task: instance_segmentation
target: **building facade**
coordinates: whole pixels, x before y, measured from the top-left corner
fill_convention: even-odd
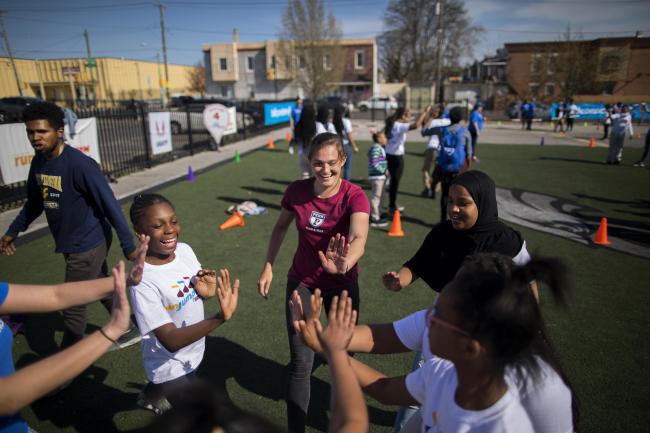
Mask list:
[[[232,43],[210,44],[203,45],[207,95],[225,98],[264,100],[285,99],[307,96],[305,90],[300,87],[295,77],[303,70],[299,56],[290,57],[283,54],[278,41],[269,41],[253,43],[239,43],[235,32]],[[330,84],[335,87],[329,94],[356,101],[370,97],[378,92],[377,75],[377,46],[374,38],[367,39],[344,39],[340,41],[340,58],[336,60],[341,62],[340,76]],[[323,64],[326,69],[330,60],[324,57]]]
[[[20,83],[17,83],[9,57],[0,58],[0,97],[19,96],[19,86],[25,96],[35,96],[50,100],[71,102],[75,100],[99,100],[103,101],[133,99],[159,99],[164,85],[164,65],[155,62],[114,58],[95,58],[95,67],[89,67],[85,58],[36,60],[26,59],[14,59]],[[188,93],[190,71],[195,67],[168,64],[170,93]]]
[[[563,96],[563,84],[566,77],[567,64],[572,63],[575,71],[576,63],[590,62],[584,65],[584,75],[594,82],[590,89],[583,89],[577,93],[583,99],[590,95],[602,101],[627,100],[634,102],[650,95],[650,38],[639,37],[605,38],[584,41],[554,42],[510,43],[504,45],[509,55],[506,76],[511,92],[520,97],[536,96],[541,99],[557,99]]]

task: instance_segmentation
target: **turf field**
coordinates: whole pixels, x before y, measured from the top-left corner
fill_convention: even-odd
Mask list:
[[[296,230],[290,230],[277,260],[269,301],[258,297],[256,284],[284,189],[297,173],[297,159],[286,152],[286,143],[280,142],[276,151],[262,150],[199,175],[194,183],[181,182],[159,191],[174,203],[183,229],[181,240],[190,244],[205,267],[228,267],[242,282],[239,308],[231,321],[207,338],[207,351],[198,375],[225,387],[236,404],[284,425],[285,407],[283,401],[288,350],[284,321],[284,292],[285,278],[296,244]],[[588,246],[519,227],[533,253],[564,257],[572,272],[573,292],[571,309],[567,312],[556,310],[542,289],[542,304],[552,335],[581,401],[582,432],[638,432],[647,430],[650,380],[647,373],[650,344],[645,332],[649,329],[650,305],[650,261],[620,252]],[[607,150],[572,147],[551,147],[482,145],[480,169],[489,173],[500,187],[518,188],[560,197],[594,209],[598,213],[639,228],[637,241],[650,244],[650,171],[636,167],[602,165]],[[139,430],[153,418],[150,413],[136,408],[136,395],[145,380],[139,350],[137,346],[107,354],[58,395],[41,399],[22,412],[29,424],[39,432],[99,432]],[[439,220],[439,202],[418,196],[422,188],[420,170],[422,144],[409,145],[399,202],[407,208],[403,219],[405,238],[389,238],[384,231],[372,230],[361,263],[361,322],[388,322],[428,305],[434,293],[419,281],[399,294],[386,291],[380,284],[381,273],[396,269],[413,254],[433,222]],[[46,283],[63,281],[63,258],[53,253],[53,239],[48,235],[19,247],[15,257],[0,257],[0,277],[15,282]],[[13,348],[18,368],[54,352],[62,334],[62,323],[57,313],[29,317],[26,337],[19,335]],[[312,382],[312,398],[308,424],[311,432],[327,431],[329,387],[326,366],[317,367]],[[225,208],[245,200],[253,200],[269,209],[269,214],[246,218],[246,227],[220,232],[218,226],[226,219]],[[396,356],[358,356],[389,375],[405,374],[413,359],[411,354]],[[393,409],[369,400],[372,432],[389,432],[394,418]],[[367,143],[360,143],[361,153],[355,154],[353,176],[365,186]],[[90,308],[90,332],[108,318],[99,302]],[[635,161],[641,150],[626,150],[626,161]],[[119,247],[112,247],[109,263],[115,263],[119,258]],[[216,301],[208,302],[207,311],[215,311]]]

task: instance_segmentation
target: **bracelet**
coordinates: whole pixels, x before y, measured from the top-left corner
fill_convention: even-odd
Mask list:
[[[99,328],[100,333],[107,339],[112,342],[112,343],[117,345],[118,344],[117,341],[108,336],[103,329],[104,328]]]

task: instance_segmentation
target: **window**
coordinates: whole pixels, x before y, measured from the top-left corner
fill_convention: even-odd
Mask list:
[[[300,69],[304,69],[306,65],[306,63],[304,55],[299,55],[298,58],[298,66]]]
[[[558,55],[557,53],[554,53],[550,54],[547,60],[547,74],[552,75],[556,73],[557,71],[557,63]]]
[[[275,71],[276,65],[276,56],[274,55],[272,55],[271,60],[271,66]]]
[[[228,63],[227,58],[223,57],[222,57],[220,58],[219,59],[219,66],[221,71],[227,71],[228,69]]]
[[[290,70],[290,58],[289,56],[285,56],[284,59],[284,67],[286,71]]]
[[[529,93],[532,95],[537,95],[539,91],[540,85],[537,83],[529,83],[528,88],[529,86]]]
[[[539,54],[535,54],[531,56],[531,62],[530,71],[532,74],[536,74],[540,72],[541,68],[541,55]]]
[[[544,86],[544,96],[552,96],[554,95],[555,87],[554,83],[546,83]]]
[[[603,56],[600,62],[600,73],[608,75],[617,73],[620,71],[622,63],[622,57],[618,54],[608,54]]]
[[[221,96],[224,97],[228,97],[229,90],[228,86],[222,86],[224,85],[220,86]]]
[[[364,54],[365,54],[363,50],[358,50],[356,51],[355,52],[355,69],[361,69],[365,68],[365,59]]]
[[[326,70],[331,70],[331,67],[330,58],[329,54],[327,54],[323,56],[323,68]]]
[[[246,66],[247,71],[250,72],[254,71],[254,57],[252,56],[247,56],[246,61],[247,61]]]

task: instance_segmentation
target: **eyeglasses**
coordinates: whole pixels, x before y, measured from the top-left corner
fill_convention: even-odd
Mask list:
[[[449,322],[439,318],[436,315],[436,307],[432,306],[427,313],[426,320],[427,327],[429,327],[433,324],[435,324],[443,327],[467,337],[474,338],[470,334],[459,327],[450,323]]]

